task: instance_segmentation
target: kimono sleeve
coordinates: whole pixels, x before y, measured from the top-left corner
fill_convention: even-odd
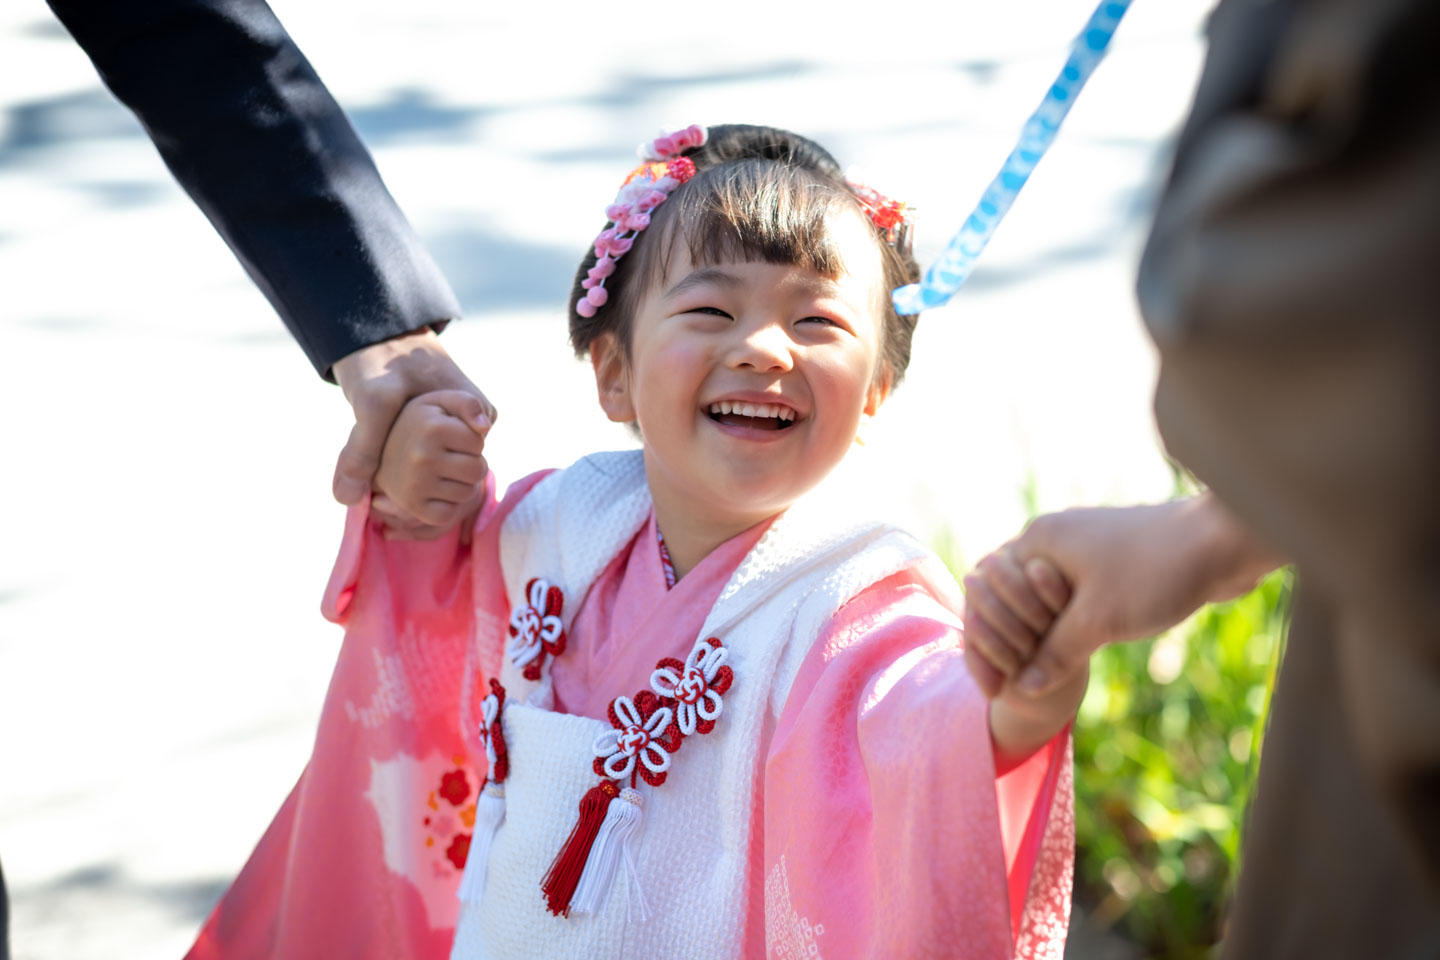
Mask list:
[[[449,955],[457,911],[456,891],[467,858],[483,769],[476,770],[463,721],[462,701],[474,683],[466,677],[482,569],[496,566],[494,526],[529,486],[513,486],[504,504],[496,502],[492,480],[471,543],[462,543],[458,530],[430,542],[388,540],[363,503],[349,511],[342,546],[321,607],[326,617],[344,627],[344,637],[322,711],[311,757],[297,784],[238,877],[209,918],[189,956],[193,958],[344,957],[365,960],[399,957],[441,960]]]
[[[1004,777],[997,777],[988,720],[988,704],[965,669],[958,613],[932,593],[921,576],[907,570],[873,586],[842,608],[817,640],[796,678],[776,728],[765,770],[764,935],[767,956],[993,958],[1061,956],[1068,922],[1073,845],[1068,729]]]

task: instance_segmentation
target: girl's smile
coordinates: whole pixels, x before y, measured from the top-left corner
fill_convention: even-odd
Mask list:
[[[734,391],[726,394],[724,398],[705,404],[702,408],[712,423],[722,432],[739,440],[757,443],[777,442],[784,439],[783,435],[805,419],[797,409],[797,402],[780,394],[761,391]]]

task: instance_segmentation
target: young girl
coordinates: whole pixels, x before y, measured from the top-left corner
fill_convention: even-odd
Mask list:
[[[877,413],[906,370],[915,318],[895,315],[888,291],[916,277],[901,205],[846,181],[833,157],[805,138],[766,127],[691,128],[653,142],[611,206],[571,296],[571,344],[592,361],[600,403],[610,419],[635,424],[642,450],[599,455],[518,482],[497,502],[491,485],[475,519],[429,543],[389,539],[376,515],[353,510],[324,608],[347,631],[309,768],[201,935],[192,957],[961,957],[1060,956],[1067,925],[1072,854],[1068,729],[1084,680],[1038,700],[982,696],[962,662],[958,589],[938,559],[906,534],[870,520],[839,469],[863,420]],[[378,490],[422,492],[442,507],[466,500],[485,473],[482,418],[462,395],[434,394],[411,402],[392,431],[377,480]]]

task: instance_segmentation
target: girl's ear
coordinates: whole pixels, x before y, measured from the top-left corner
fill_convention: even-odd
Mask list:
[[[631,422],[637,419],[630,393],[628,369],[617,339],[613,333],[608,332],[597,335],[588,348],[595,377],[599,404],[612,422]]]
[[[873,380],[867,391],[866,402],[863,412],[865,416],[874,416],[887,398],[892,388],[894,379],[893,373],[886,364]]]

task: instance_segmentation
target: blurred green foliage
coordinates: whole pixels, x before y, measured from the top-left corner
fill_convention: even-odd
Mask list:
[[[1108,647],[1093,657],[1091,681],[1075,727],[1076,809],[1076,896],[1094,925],[1111,926],[1150,958],[1208,957],[1221,935],[1227,899],[1236,874],[1240,839],[1288,612],[1289,573],[1280,570],[1240,600],[1207,608],[1156,640]]]
[[[1090,683],[1075,724],[1076,898],[1090,927],[1119,934],[1147,959],[1190,960],[1215,956],[1238,867],[1241,834],[1256,772],[1267,712],[1287,628],[1292,575],[1288,569],[1274,572],[1243,598],[1207,607],[1159,638],[1104,648],[1092,658]],[[969,569],[952,536],[942,530],[935,547],[958,578]],[[1172,460],[1175,496],[1193,495],[1200,488],[1192,476]],[[1042,512],[1033,475],[1019,492],[1030,517]]]

